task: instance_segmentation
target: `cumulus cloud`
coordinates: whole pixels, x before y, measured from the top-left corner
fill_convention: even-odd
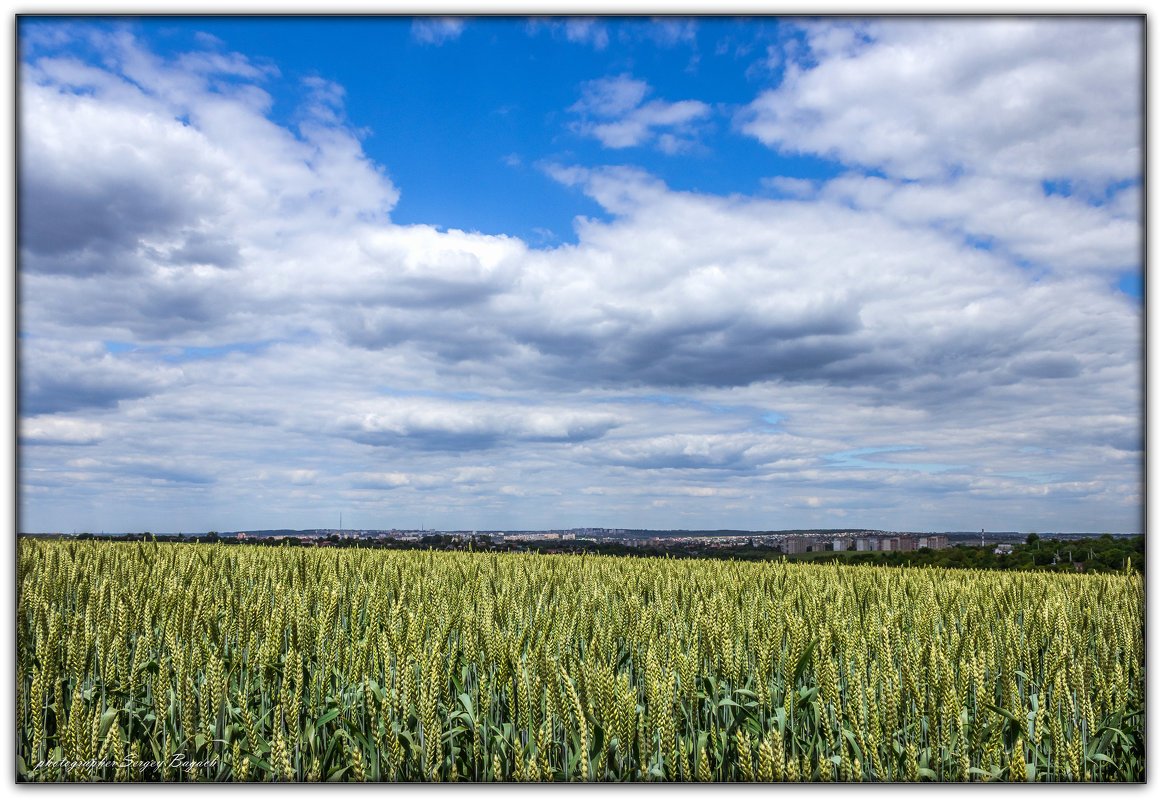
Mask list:
[[[337,229],[356,219],[384,218],[399,196],[396,188],[364,156],[355,133],[338,122],[336,109],[341,93],[317,85],[306,102],[298,136],[268,120],[269,96],[255,84],[214,84],[214,74],[244,75],[242,55],[197,61],[197,69],[151,55],[132,41],[118,38],[105,52],[115,69],[99,69],[68,58],[47,58],[24,66],[21,79],[22,125],[20,242],[23,271],[84,276],[159,273],[171,266],[207,265],[228,268],[238,265],[243,238],[252,255],[324,225]],[[255,69],[256,80],[267,73]]]
[[[98,343],[53,342],[35,338],[22,341],[20,351],[22,369],[18,407],[23,415],[40,415],[89,409],[107,409],[115,407],[122,401],[144,397],[182,380],[180,370],[163,365],[137,363],[112,356]]]
[[[569,109],[581,117],[575,126],[579,133],[595,137],[607,148],[620,149],[653,143],[666,153],[677,153],[696,144],[697,122],[711,116],[711,106],[698,100],[669,102],[658,99],[642,102],[652,90],[648,84],[627,74],[585,82],[581,88],[581,98]]]
[[[659,437],[637,438],[631,441],[613,441],[597,446],[590,446],[578,450],[597,459],[640,469],[675,469],[679,470],[730,469],[748,469],[774,458],[778,451],[778,438],[770,436],[738,435],[673,434]]]
[[[172,461],[153,457],[129,457],[118,459],[116,466],[120,474],[142,477],[155,484],[189,484],[198,485],[214,483],[213,474],[192,469]]]
[[[459,38],[465,26],[465,20],[457,17],[433,17],[413,20],[411,31],[415,40],[424,44],[440,45]]]
[[[951,183],[928,184],[912,182],[902,183],[850,173],[827,183],[821,193],[837,201],[887,214],[904,224],[930,226],[1011,253],[1014,257],[1062,272],[1072,269],[1117,273],[1137,266],[1141,247],[1141,222],[1137,208],[1122,210],[1107,206],[1095,206],[1082,198],[1047,196],[1038,182],[968,176]]]
[[[1069,175],[1100,182],[1137,176],[1140,170],[1141,56],[1138,22],[1128,19],[1016,19],[867,21],[852,25],[815,24],[807,28],[811,61],[789,65],[780,87],[763,92],[741,115],[742,130],[770,146],[789,151],[833,155],[848,163],[867,165],[904,178],[928,178],[964,168],[976,174],[1048,179]]]
[[[817,182],[807,179],[795,178],[784,176],[774,176],[760,180],[763,186],[786,197],[805,198],[813,196],[818,190]]]
[[[1040,284],[1013,263],[932,228],[900,223],[877,209],[853,209],[847,203],[731,199],[672,192],[637,173],[624,171],[567,173],[590,195],[620,216],[614,223],[588,222],[579,229],[580,246],[565,254],[553,273],[531,272],[524,284],[537,292],[536,310],[516,319],[526,341],[563,370],[579,361],[592,365],[590,373],[606,380],[662,384],[737,385],[766,380],[823,381],[831,384],[878,386],[930,376],[969,383],[1004,369],[1014,350],[1024,351],[1036,336],[1066,337],[1077,343],[1095,333],[1095,307],[1064,309],[1087,291],[1086,281]],[[1001,286],[1058,310],[1052,318],[1032,318]],[[1098,337],[1117,337],[1125,348],[1135,340],[1132,317]],[[538,332],[532,320],[549,312],[557,324]],[[1066,318],[1083,327],[1075,336],[1063,325]],[[582,305],[573,300],[582,290],[590,300]],[[619,264],[634,264],[632,272],[616,269]],[[1118,317],[1116,297],[1108,313]]]
[[[513,442],[578,442],[600,437],[618,424],[616,416],[606,413],[547,408],[528,409],[505,404],[448,401],[428,398],[386,398],[380,401],[364,403],[361,410],[339,416],[332,427],[335,434],[366,445],[405,446],[436,450],[476,450]]]
[[[672,47],[682,44],[690,45],[694,43],[697,24],[694,19],[664,18],[651,18],[650,24],[639,26],[638,31],[662,47]]]
[[[404,473],[395,472],[391,473],[363,473],[353,477],[354,486],[365,489],[392,489],[408,485],[412,483],[411,477]]]
[[[20,438],[23,443],[45,445],[93,445],[103,440],[103,432],[100,424],[81,419],[55,416],[35,416],[22,419],[20,427]],[[88,459],[84,465],[69,464],[71,466],[90,466],[96,462]]]
[[[934,226],[1054,271],[1072,268],[1120,273],[1135,269],[1141,246],[1141,219],[1137,199],[1142,155],[1139,26],[1131,19],[982,19],[866,21],[805,25],[807,49],[788,63],[780,85],[762,92],[736,116],[741,130],[781,153],[807,153],[839,160],[854,171],[823,188],[829,196],[888,214],[903,223]]]
[[[603,50],[609,43],[608,33],[604,25],[592,18],[572,18],[564,21],[564,28],[566,39],[571,42],[590,44],[597,50]]]
[[[549,31],[555,38],[578,44],[587,45],[598,51],[602,51],[609,45],[610,37],[608,26],[599,19],[586,17],[569,17],[564,19],[548,18],[531,18],[526,25],[527,32],[531,35],[536,35],[542,31]]]
[[[694,20],[669,17],[648,19],[622,18],[612,21],[605,19],[572,16],[565,18],[532,18],[525,27],[531,36],[547,30],[558,40],[588,46],[599,52],[605,51],[614,39],[621,45],[636,42],[649,42],[658,47],[667,49],[682,45],[696,47],[695,33],[697,25]]]

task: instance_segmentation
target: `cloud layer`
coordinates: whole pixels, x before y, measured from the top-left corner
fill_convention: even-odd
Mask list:
[[[278,69],[217,47],[163,59],[126,34],[88,36],[99,60],[43,47],[21,67],[20,231],[22,527],[160,530],[331,525],[341,508],[355,525],[750,527],[857,525],[914,529],[1136,530],[1141,527],[1141,306],[1112,286],[1121,274],[1141,270],[1139,27],[1115,21],[811,23],[802,33],[807,47],[785,55],[781,79],[734,113],[737,140],[838,162],[836,178],[767,177],[762,195],[678,191],[640,165],[545,161],[543,175],[601,207],[603,219],[577,217],[574,243],[538,249],[519,238],[392,222],[400,191],[347,120],[343,88],[320,78],[299,85],[293,123],[275,122],[270,90]],[[720,99],[653,100],[651,84],[628,73],[598,75],[579,85],[568,125],[620,156],[641,145],[676,155],[692,148]],[[415,26],[417,41],[456,47],[460,21]],[[605,28],[576,20],[563,34],[601,49],[610,45]],[[671,26],[657,33],[672,45],[693,29]]]

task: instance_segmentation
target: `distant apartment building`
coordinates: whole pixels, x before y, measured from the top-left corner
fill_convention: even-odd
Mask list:
[[[943,549],[948,547],[948,540],[947,535],[931,535],[921,536],[916,538],[916,549],[927,547],[931,549]]]
[[[857,552],[862,551],[873,551],[878,550],[878,541],[874,538],[858,538],[855,542]]]
[[[900,537],[895,540],[897,543],[897,550],[904,551],[911,551],[916,550],[917,547],[915,539],[910,537]]]
[[[832,547],[833,551],[846,551],[850,546],[852,542],[852,538],[848,537],[835,537],[832,542]]]
[[[827,543],[823,541],[812,541],[808,543],[807,551],[812,552],[821,552],[827,550]]]
[[[795,554],[807,552],[809,542],[806,538],[800,537],[790,537],[783,541],[781,548],[784,554]]]

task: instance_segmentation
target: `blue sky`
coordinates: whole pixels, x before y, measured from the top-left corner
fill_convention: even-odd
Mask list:
[[[20,435],[22,529],[190,530],[325,526],[339,518],[353,526],[771,528],[844,525],[902,529],[1138,530],[1142,527],[1141,22],[1125,19],[595,18],[22,18],[20,22]]]

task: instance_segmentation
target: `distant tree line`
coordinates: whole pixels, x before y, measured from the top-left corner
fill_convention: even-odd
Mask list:
[[[1031,533],[1024,544],[1013,544],[1011,553],[996,554],[996,545],[959,545],[944,549],[921,548],[914,551],[827,551],[785,555],[778,549],[740,538],[738,545],[714,546],[682,543],[635,546],[619,540],[606,541],[578,540],[547,543],[540,541],[515,541],[495,542],[487,534],[466,540],[447,534],[430,534],[418,540],[402,540],[390,537],[363,539],[332,534],[314,543],[294,536],[242,539],[212,531],[200,536],[174,535],[154,535],[148,532],[113,535],[78,534],[77,540],[143,541],[243,545],[273,547],[315,545],[324,547],[411,550],[475,550],[501,552],[568,553],[664,558],[703,558],[760,561],[779,560],[890,566],[918,566],[973,569],[1106,573],[1123,571],[1128,561],[1132,571],[1145,571],[1145,537],[1117,538],[1107,534],[1092,538],[1067,540],[1042,538]]]
[[[1075,539],[1042,539],[1035,533],[1028,536],[1024,544],[1013,544],[1011,553],[995,553],[997,546],[992,544],[983,546],[965,544],[938,550],[923,548],[913,551],[852,551],[811,553],[788,556],[789,560],[808,559],[812,561],[829,562],[839,561],[846,564],[902,565],[1003,570],[1026,570],[1067,572],[1110,573],[1124,570],[1129,559],[1131,569],[1141,572],[1145,570],[1145,537],[1116,538],[1107,533],[1095,538]]]

